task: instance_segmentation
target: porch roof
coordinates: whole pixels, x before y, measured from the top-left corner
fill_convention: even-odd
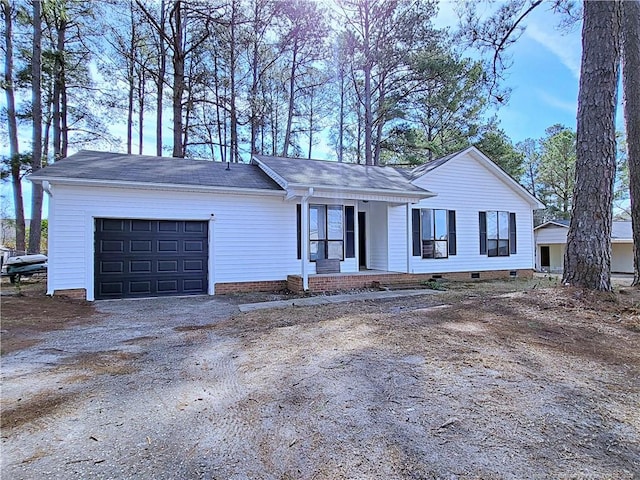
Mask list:
[[[337,198],[354,198],[387,200],[394,199],[398,201],[416,202],[424,198],[435,196],[436,194],[412,184],[410,180],[393,167],[371,166],[322,160],[313,160],[297,158],[288,158],[260,155],[253,155],[253,161],[291,196],[302,195],[309,189],[314,189],[314,196],[327,196]]]

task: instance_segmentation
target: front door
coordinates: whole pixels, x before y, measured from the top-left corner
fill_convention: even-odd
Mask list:
[[[367,262],[366,239],[366,212],[358,212],[358,247],[359,267],[363,269],[367,269]]]

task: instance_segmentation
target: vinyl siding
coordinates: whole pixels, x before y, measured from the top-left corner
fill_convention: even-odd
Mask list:
[[[423,200],[413,208],[430,208],[452,210],[456,210],[457,254],[444,259],[423,259],[418,256],[411,256],[410,273],[426,273],[534,269],[533,220],[533,210],[531,204],[513,188],[469,155],[464,155],[452,159],[414,181],[416,185],[437,193],[436,197]],[[517,253],[506,257],[490,257],[479,254],[479,222],[478,215],[479,211],[508,211],[516,214]]]
[[[612,254],[611,271],[614,273],[634,273],[633,264],[634,260],[633,251],[633,243],[622,243],[618,244],[614,243],[612,246]]]
[[[212,238],[213,272],[208,273],[215,282],[265,281],[285,279],[288,274],[300,273],[300,262],[297,258],[296,227],[296,202],[286,202],[280,197],[212,194],[204,193],[96,187],[73,187],[54,185],[54,196],[50,204],[56,225],[50,232],[50,256],[53,260],[51,267],[49,290],[84,288],[93,292],[93,218],[100,217],[155,219],[207,220],[213,218],[209,223],[209,234]]]
[[[407,229],[407,208],[405,204],[400,206],[388,206],[388,245],[394,247],[389,249],[388,266],[388,271],[399,272],[407,272],[407,244],[408,240]]]
[[[568,228],[557,226],[550,225],[536,230],[535,233],[536,242],[538,245],[565,244],[567,240]]]
[[[378,202],[369,202],[367,235],[368,233],[369,268],[372,269],[387,271],[388,267],[389,253],[387,231],[387,204]]]

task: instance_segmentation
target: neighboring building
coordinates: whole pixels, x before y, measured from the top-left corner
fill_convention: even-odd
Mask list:
[[[375,281],[386,283],[427,280],[433,276],[449,278],[493,278],[497,276],[531,275],[534,267],[533,211],[544,206],[475,147],[470,148],[406,172],[395,168],[254,155],[250,165],[84,151],[59,161],[31,175],[29,180],[42,183],[49,196],[49,260],[48,293],[74,294],[88,299],[217,293],[288,288],[295,290],[328,290],[366,286]]]
[[[535,228],[536,258],[536,270],[553,273],[563,273],[564,257],[566,249],[567,235],[569,228],[569,220],[558,220],[547,222]],[[633,273],[633,248],[632,227],[630,221],[614,221],[612,225],[612,248],[611,269],[612,273]]]

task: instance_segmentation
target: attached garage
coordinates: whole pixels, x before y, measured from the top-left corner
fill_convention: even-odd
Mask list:
[[[96,218],[95,223],[95,265],[94,269],[95,281],[95,299],[127,298],[176,295],[194,295],[207,293],[208,240],[208,221],[195,221]]]

